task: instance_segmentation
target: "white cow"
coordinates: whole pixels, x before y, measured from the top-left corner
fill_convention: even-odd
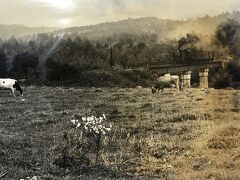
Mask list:
[[[156,92],[158,93],[160,89],[161,89],[163,93],[164,88],[169,87],[177,88],[179,91],[179,76],[175,75],[166,74],[163,76],[161,76],[157,78],[157,82],[156,83],[152,88],[152,93],[156,93]]]
[[[15,90],[19,91],[21,96],[23,96],[23,91],[21,87],[20,86],[20,85],[17,80],[8,78],[0,78],[0,88],[5,89],[10,89],[12,93],[12,94],[15,98],[15,94],[14,92]]]

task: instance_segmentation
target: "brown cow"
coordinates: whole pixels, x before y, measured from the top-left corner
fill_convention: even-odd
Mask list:
[[[175,75],[165,74],[164,76],[160,76],[157,80],[157,81],[153,87],[152,88],[152,93],[159,93],[160,88],[161,89],[163,93],[164,88],[169,88],[167,87],[173,88],[177,88],[179,91],[179,76]]]

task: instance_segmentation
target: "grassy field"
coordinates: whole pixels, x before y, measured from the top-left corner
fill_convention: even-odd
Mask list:
[[[198,89],[189,89],[179,92],[167,90],[163,93],[152,95],[149,88],[108,89],[104,88],[99,89],[89,88],[58,88],[29,86],[24,88],[24,100],[20,97],[10,97],[8,92],[2,93],[0,99],[0,178],[15,179],[91,179],[102,178],[111,179],[115,178],[170,179],[240,179],[240,110],[239,106],[240,96],[240,91],[232,90],[210,90],[206,92]],[[105,113],[109,122],[114,126],[107,141],[102,147],[98,164],[94,164],[94,156],[88,156],[88,158],[78,157],[77,152],[78,145],[74,134],[76,131],[69,121],[76,115],[80,116],[87,112],[97,115]],[[65,157],[65,166],[61,163]],[[70,142],[68,148],[65,141]],[[68,156],[62,156],[67,151]]]

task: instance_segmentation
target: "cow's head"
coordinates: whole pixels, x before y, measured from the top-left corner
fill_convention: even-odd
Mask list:
[[[20,89],[16,89],[19,91],[21,96],[23,96],[23,91],[20,87]]]
[[[176,88],[176,85],[174,84],[170,84],[171,89],[172,88]]]
[[[17,91],[19,91],[20,95],[23,96],[23,92],[22,88],[21,88],[19,83],[18,82],[17,80],[13,86],[15,88],[16,88]]]
[[[156,93],[157,89],[154,87],[151,88],[152,94]]]

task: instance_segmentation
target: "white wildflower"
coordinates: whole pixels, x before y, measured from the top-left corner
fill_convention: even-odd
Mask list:
[[[34,176],[30,179],[33,180],[37,180],[38,179],[37,176]]]
[[[96,117],[95,120],[96,123],[99,123],[99,118]]]
[[[112,126],[111,124],[108,125],[103,121],[107,120],[105,114],[101,114],[103,115],[98,117],[94,116],[82,116],[80,120],[76,119],[69,120],[75,125],[76,125],[76,128],[80,128],[81,131],[85,130],[86,131],[97,135],[102,134],[104,138],[107,134],[107,132],[109,132],[111,130]]]
[[[106,119],[105,113],[104,115],[103,113],[103,118]]]
[[[73,119],[69,121],[75,125],[76,121],[77,120]]]
[[[106,133],[104,129],[101,129],[102,134],[105,135]]]
[[[94,116],[90,116],[92,117],[87,117],[87,121],[91,122],[92,121],[94,120]]]
[[[81,125],[79,122],[76,127],[77,128],[79,128]]]

